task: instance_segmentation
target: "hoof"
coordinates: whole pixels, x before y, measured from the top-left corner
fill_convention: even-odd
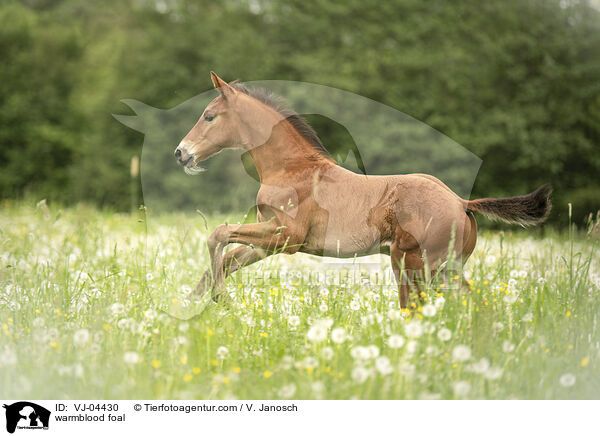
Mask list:
[[[195,295],[200,297],[205,295],[208,292],[213,292],[214,284],[210,272],[206,271],[204,274],[195,289],[194,294]]]

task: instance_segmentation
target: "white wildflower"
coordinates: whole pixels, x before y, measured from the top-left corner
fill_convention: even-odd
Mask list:
[[[405,341],[403,337],[399,335],[391,335],[388,340],[388,344],[390,348],[395,349],[402,347],[404,345]]]
[[[369,376],[369,371],[366,369],[362,367],[355,367],[352,371],[351,376],[354,381],[358,383],[362,383],[366,381]]]
[[[124,313],[125,309],[125,306],[122,304],[117,302],[111,305],[110,309],[113,315],[118,315]]]
[[[334,355],[335,354],[333,349],[330,347],[324,347],[321,351],[321,353],[322,357],[326,360],[330,360]]]
[[[452,334],[450,330],[446,328],[442,328],[438,331],[437,335],[439,340],[444,342],[450,340]]]
[[[229,355],[229,351],[227,347],[223,346],[219,346],[216,353],[218,359],[222,360],[226,359]]]
[[[86,344],[89,340],[90,338],[90,334],[88,330],[84,328],[85,329],[80,329],[75,332],[73,339],[75,345],[78,346],[82,346]]]
[[[360,304],[357,300],[353,299],[350,304],[350,309],[354,311],[356,311],[360,309]]]
[[[564,387],[572,387],[576,382],[576,376],[570,373],[566,373],[561,376],[559,380],[560,384]]]
[[[296,391],[296,385],[292,383],[290,384],[285,385],[279,389],[278,394],[280,398],[287,399],[293,397]]]
[[[501,368],[496,366],[493,366],[486,370],[484,375],[486,379],[491,380],[495,380],[501,377],[502,373],[503,372]]]
[[[129,351],[124,353],[124,360],[126,364],[132,365],[137,364],[139,361],[139,356],[137,352],[131,351]]]
[[[466,345],[458,345],[456,346],[455,346],[452,352],[453,361],[458,362],[463,362],[469,360],[471,357],[471,352],[470,348]]]
[[[434,317],[437,312],[437,310],[435,306],[431,304],[427,304],[423,306],[422,311],[422,315],[426,317]]]
[[[423,327],[420,321],[416,320],[413,320],[406,324],[405,329],[405,335],[409,338],[417,338],[423,335]]]
[[[340,327],[339,327],[332,330],[331,335],[332,341],[337,344],[340,344],[344,342],[347,338],[347,333],[345,329]]]
[[[465,381],[458,381],[453,384],[453,388],[454,394],[458,397],[464,397],[468,395],[471,389],[471,386],[469,382]]]
[[[502,346],[503,352],[508,353],[513,352],[515,349],[515,345],[512,343],[508,341],[504,341]]]
[[[388,357],[384,356],[379,356],[375,361],[375,367],[378,372],[382,375],[384,376],[389,374],[393,371],[393,367],[391,365],[390,360]]]

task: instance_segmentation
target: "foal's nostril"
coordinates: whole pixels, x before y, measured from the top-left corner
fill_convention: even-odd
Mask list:
[[[182,154],[181,150],[180,149],[176,149],[174,154],[177,159],[180,159]]]

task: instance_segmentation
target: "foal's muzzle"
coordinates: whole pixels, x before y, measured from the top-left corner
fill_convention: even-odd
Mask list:
[[[174,153],[175,157],[176,158],[179,165],[184,166],[188,165],[192,160],[193,156],[189,154],[188,154],[186,150],[179,147],[178,146]]]

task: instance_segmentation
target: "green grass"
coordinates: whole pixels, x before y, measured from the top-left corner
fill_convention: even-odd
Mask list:
[[[307,255],[275,256],[231,277],[226,283],[233,300],[228,306],[207,302],[188,302],[187,295],[208,264],[205,242],[208,233],[200,216],[108,214],[84,207],[60,210],[6,203],[0,213],[0,398],[182,398],[217,399],[240,398],[412,399],[425,398],[521,399],[596,398],[600,396],[600,339],[596,320],[600,309],[600,274],[594,241],[565,227],[564,232],[534,238],[532,232],[481,233],[476,251],[465,267],[472,281],[472,292],[448,290],[450,286],[433,285],[414,311],[400,313],[396,287],[385,283],[387,264],[370,268],[351,260],[340,266]],[[209,218],[209,229],[227,219],[223,217]],[[342,343],[332,341],[332,331],[336,339],[347,337]]]

